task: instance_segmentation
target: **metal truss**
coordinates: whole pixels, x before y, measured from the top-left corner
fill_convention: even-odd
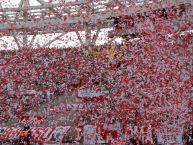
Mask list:
[[[18,8],[3,8],[0,4],[0,36],[13,36],[16,43],[19,48],[31,48],[36,37],[36,35],[43,34],[61,33],[60,37],[61,37],[68,32],[76,32],[78,38],[82,46],[83,45],[95,45],[96,40],[101,29],[113,27],[113,20],[108,18],[114,17],[118,17],[122,15],[132,15],[136,13],[141,13],[154,10],[155,9],[167,7],[177,6],[181,4],[192,4],[192,0],[159,0],[153,2],[149,0],[140,1],[140,0],[102,0],[86,0],[73,2],[53,3],[49,3],[42,0],[35,0],[40,3],[40,5],[30,6],[30,0],[21,0]],[[79,32],[81,31],[85,31],[85,35],[86,41],[81,38]],[[17,38],[18,34],[23,36],[22,42],[20,43]],[[45,44],[44,47],[48,46],[58,38],[57,37],[47,43],[49,44]],[[97,30],[96,35],[92,39],[91,34],[93,30]],[[29,35],[33,35],[32,40],[28,41]]]

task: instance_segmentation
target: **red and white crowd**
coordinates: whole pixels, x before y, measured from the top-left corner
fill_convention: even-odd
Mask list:
[[[15,119],[21,120],[25,113],[30,111],[35,112],[41,104],[47,104],[49,109],[51,101],[60,97],[73,96],[73,98],[77,98],[76,103],[82,106],[75,109],[76,113],[78,117],[73,121],[74,126],[85,128],[83,127],[87,125],[91,125],[96,127],[93,132],[97,132],[103,140],[109,140],[127,139],[129,133],[131,138],[144,141],[148,144],[155,144],[155,139],[158,134],[164,136],[163,132],[155,131],[160,129],[163,130],[169,125],[170,130],[178,128],[180,133],[192,128],[193,117],[193,42],[193,37],[191,33],[183,31],[193,27],[190,23],[178,23],[174,26],[171,24],[175,23],[175,19],[163,25],[161,19],[169,19],[165,16],[162,18],[158,17],[158,21],[153,21],[156,28],[143,33],[143,38],[125,42],[121,44],[112,44],[100,46],[79,47],[62,49],[60,48],[42,48],[34,49],[4,50],[0,51],[0,123],[2,124]],[[142,29],[149,28],[149,25],[144,24]],[[148,129],[150,125],[152,133],[148,134]],[[88,132],[92,133],[93,127],[91,127]],[[55,112],[64,110],[57,110],[56,106]],[[141,135],[142,131],[145,135]],[[141,137],[137,139],[136,136]],[[72,105],[67,103],[66,105]]]
[[[90,124],[104,127],[108,124],[120,125],[114,134],[115,137],[124,133],[126,124],[130,124],[139,126],[148,125],[152,125],[154,128],[170,124],[177,124],[180,126],[190,125],[191,121],[191,113],[193,89],[193,78],[192,74],[193,62],[192,39],[192,35],[185,35],[184,38],[179,37],[180,43],[169,40],[162,40],[162,44],[156,44],[157,40],[152,42],[135,41],[122,44],[115,44],[103,46],[99,46],[84,48],[73,48],[61,49],[53,48],[47,49],[41,48],[37,49],[10,51],[0,51],[0,76],[1,122],[5,122],[14,118],[21,118],[23,112],[36,109],[38,105],[44,102],[49,102],[59,96],[68,96],[72,95],[80,98],[78,92],[88,90],[87,95],[83,96],[79,99],[79,103],[84,105],[83,109],[77,110],[81,117],[77,121],[77,125],[81,125]],[[156,39],[163,39],[158,36]],[[188,47],[183,47],[185,45]]]

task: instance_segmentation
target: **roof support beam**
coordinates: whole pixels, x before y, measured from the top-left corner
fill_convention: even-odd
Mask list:
[[[0,2],[0,9],[2,9],[3,16],[4,18],[8,18],[8,16],[4,10]]]
[[[20,44],[19,45],[19,41],[15,35],[13,35],[13,37],[15,41],[18,48],[19,49],[21,49],[22,48]]]
[[[93,36],[92,43],[94,46],[96,43],[96,41],[98,37],[98,35],[100,31],[100,27],[98,25],[96,32],[97,33]]]
[[[62,18],[62,15],[57,12],[54,8],[50,7],[48,7],[49,10],[53,12],[56,16],[57,17],[60,19]],[[43,0],[37,0],[43,7],[44,5],[47,6],[49,4],[47,3]]]
[[[37,35],[33,35],[33,36],[29,44],[29,47],[33,47],[32,46],[35,40],[36,36]]]
[[[61,37],[65,35],[67,32],[65,32],[61,34],[50,41],[43,46],[43,48],[44,48],[48,46],[52,43],[57,40]]]
[[[84,44],[81,37],[79,32],[77,31],[76,30],[76,35],[77,35],[79,42],[80,40],[81,46],[84,46]]]
[[[22,8],[25,0],[21,0],[19,4],[19,7],[17,8]],[[15,19],[17,22],[19,18],[19,14],[22,12],[20,11],[16,13]]]

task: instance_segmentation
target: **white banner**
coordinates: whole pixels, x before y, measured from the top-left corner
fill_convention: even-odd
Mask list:
[[[83,104],[67,104],[67,109],[74,110],[74,111],[83,109],[84,105],[83,107]]]
[[[99,92],[93,91],[95,90],[87,89],[81,89],[79,90],[78,91],[78,97],[82,97],[80,98],[86,97],[90,97],[91,98],[96,97],[101,95],[101,93]]]
[[[19,90],[20,94],[24,94],[29,95],[37,94],[38,93],[34,90],[20,90],[20,92]]]
[[[127,127],[127,131],[129,131],[129,134],[128,135],[133,138],[134,137],[136,137],[137,135],[138,139],[139,139],[143,142],[141,143],[146,143],[151,142],[149,143],[153,144],[153,138],[152,129],[151,125],[147,125],[142,126],[129,126]]]
[[[165,127],[163,128],[158,130],[157,136],[157,140],[159,144],[169,145],[172,144],[183,145],[183,141],[182,139],[183,133],[183,129],[178,127]]]
[[[53,133],[51,134],[50,135],[48,141],[61,142],[65,134],[66,136],[67,132],[70,128],[70,126],[66,127],[60,126],[62,127],[56,127]]]
[[[84,127],[84,145],[95,145],[96,143],[96,126],[91,125],[87,125],[85,126]]]

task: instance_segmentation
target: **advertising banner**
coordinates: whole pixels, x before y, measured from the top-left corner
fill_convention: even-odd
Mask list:
[[[84,126],[84,130],[83,128],[84,132],[84,145],[95,145],[96,143],[96,126],[91,125],[88,125]]]
[[[172,144],[183,145],[183,141],[182,139],[183,133],[183,129],[179,127],[166,127],[159,129],[157,134],[157,138],[158,144],[164,144],[168,145]]]
[[[45,142],[61,142],[63,138],[67,133],[68,131],[71,127],[69,126],[60,126],[56,127],[37,127],[31,128],[32,136],[32,141]],[[1,141],[6,140],[18,139],[21,131],[21,128],[12,127],[8,128],[9,127],[5,128],[4,127],[0,128],[0,139]]]
[[[99,92],[93,91],[95,90],[87,89],[81,89],[79,90],[78,91],[78,97],[82,98],[85,97],[93,98],[94,97],[100,96],[101,93]]]

